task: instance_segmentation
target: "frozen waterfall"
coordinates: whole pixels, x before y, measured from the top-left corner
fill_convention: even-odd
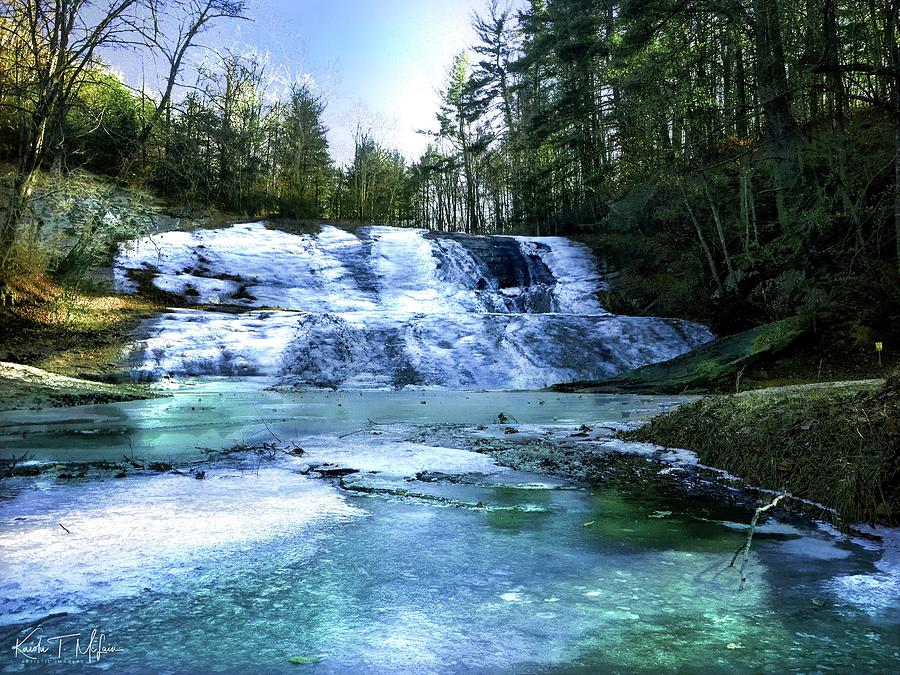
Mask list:
[[[485,237],[386,227],[366,227],[351,231],[325,225],[313,233],[293,234],[254,223],[219,229],[168,232],[121,245],[114,270],[119,291],[134,292],[144,283],[202,309],[176,309],[147,322],[132,354],[133,373],[144,380],[172,376],[227,375],[265,375],[296,387],[365,388],[533,389],[564,381],[605,378],[642,365],[674,357],[712,338],[705,326],[673,319],[622,317],[608,314],[596,297],[603,284],[589,249],[562,237]]]

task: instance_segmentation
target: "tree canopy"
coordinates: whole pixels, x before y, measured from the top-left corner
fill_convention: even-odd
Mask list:
[[[337,166],[329,156],[324,99],[307,81],[286,82],[267,56],[232,48],[195,62],[186,58],[211,23],[244,17],[245,2],[234,0],[74,0],[58,6],[45,0],[12,0],[0,20],[0,156],[16,165],[0,238],[0,252],[5,256],[27,216],[27,204],[35,171],[83,166],[122,181],[150,185],[170,200],[248,215],[338,219],[480,233],[571,234],[586,238],[608,264],[638,280],[621,299],[621,310],[697,314],[728,310],[757,322],[802,311],[836,311],[830,287],[851,285],[861,290],[840,300],[845,308],[859,303],[858,293],[897,298],[900,267],[900,91],[897,0],[529,0],[514,7],[491,0],[472,19],[476,44],[464,46],[449,66],[427,151],[412,163],[379,141],[372,128],[358,127],[349,166]],[[131,89],[107,69],[98,54],[121,46],[155,53],[169,68],[156,96]]]

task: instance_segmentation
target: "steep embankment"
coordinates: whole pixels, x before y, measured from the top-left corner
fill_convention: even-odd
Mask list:
[[[900,382],[896,374],[885,383],[879,380],[773,388],[726,396],[709,397],[655,418],[647,425],[624,435],[627,439],[650,442],[669,447],[688,448],[697,452],[703,464],[724,469],[752,484],[789,493],[833,507],[844,518],[851,521],[877,521],[900,525]]]

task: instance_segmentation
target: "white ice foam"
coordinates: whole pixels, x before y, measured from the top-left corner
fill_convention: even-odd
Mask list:
[[[557,282],[553,290],[560,312],[586,315],[599,314],[609,314],[597,299],[597,291],[607,287],[597,270],[595,259],[587,246],[572,241],[563,237],[516,237],[526,254],[536,255],[547,265]]]
[[[444,293],[437,287],[436,262],[431,244],[423,236],[425,231],[387,227],[373,227],[368,230],[375,240],[372,249],[373,267],[378,277],[382,302],[391,311],[402,313],[424,313],[447,314],[451,308]]]
[[[0,507],[0,568],[4,569],[0,592],[0,621],[8,623],[76,606],[86,606],[138,593],[148,586],[177,584],[180,576],[193,573],[212,556],[223,556],[247,546],[359,515],[331,486],[279,469],[263,469],[254,474],[223,471],[209,471],[205,480],[170,475],[103,481],[33,493],[29,499],[12,501]]]

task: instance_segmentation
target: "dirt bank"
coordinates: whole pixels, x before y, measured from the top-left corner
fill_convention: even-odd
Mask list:
[[[63,376],[32,367],[13,363],[0,362],[0,410],[36,409],[50,407],[61,407],[153,398],[163,395],[147,387],[139,385],[109,384],[95,382]]]
[[[874,380],[772,388],[733,395],[709,397],[657,417],[640,429],[622,434],[623,438],[649,442],[672,448],[686,448],[697,452],[702,463],[723,469],[756,486],[786,491],[795,496],[831,506],[846,520],[900,524],[900,383],[895,375],[887,381]]]
[[[7,295],[0,308],[0,361],[19,363],[78,378],[119,383],[124,380],[123,350],[141,321],[161,311],[164,307],[154,300],[130,296],[119,296],[88,286],[84,290],[65,286],[53,281],[40,271],[23,269],[7,274],[0,285]]]

